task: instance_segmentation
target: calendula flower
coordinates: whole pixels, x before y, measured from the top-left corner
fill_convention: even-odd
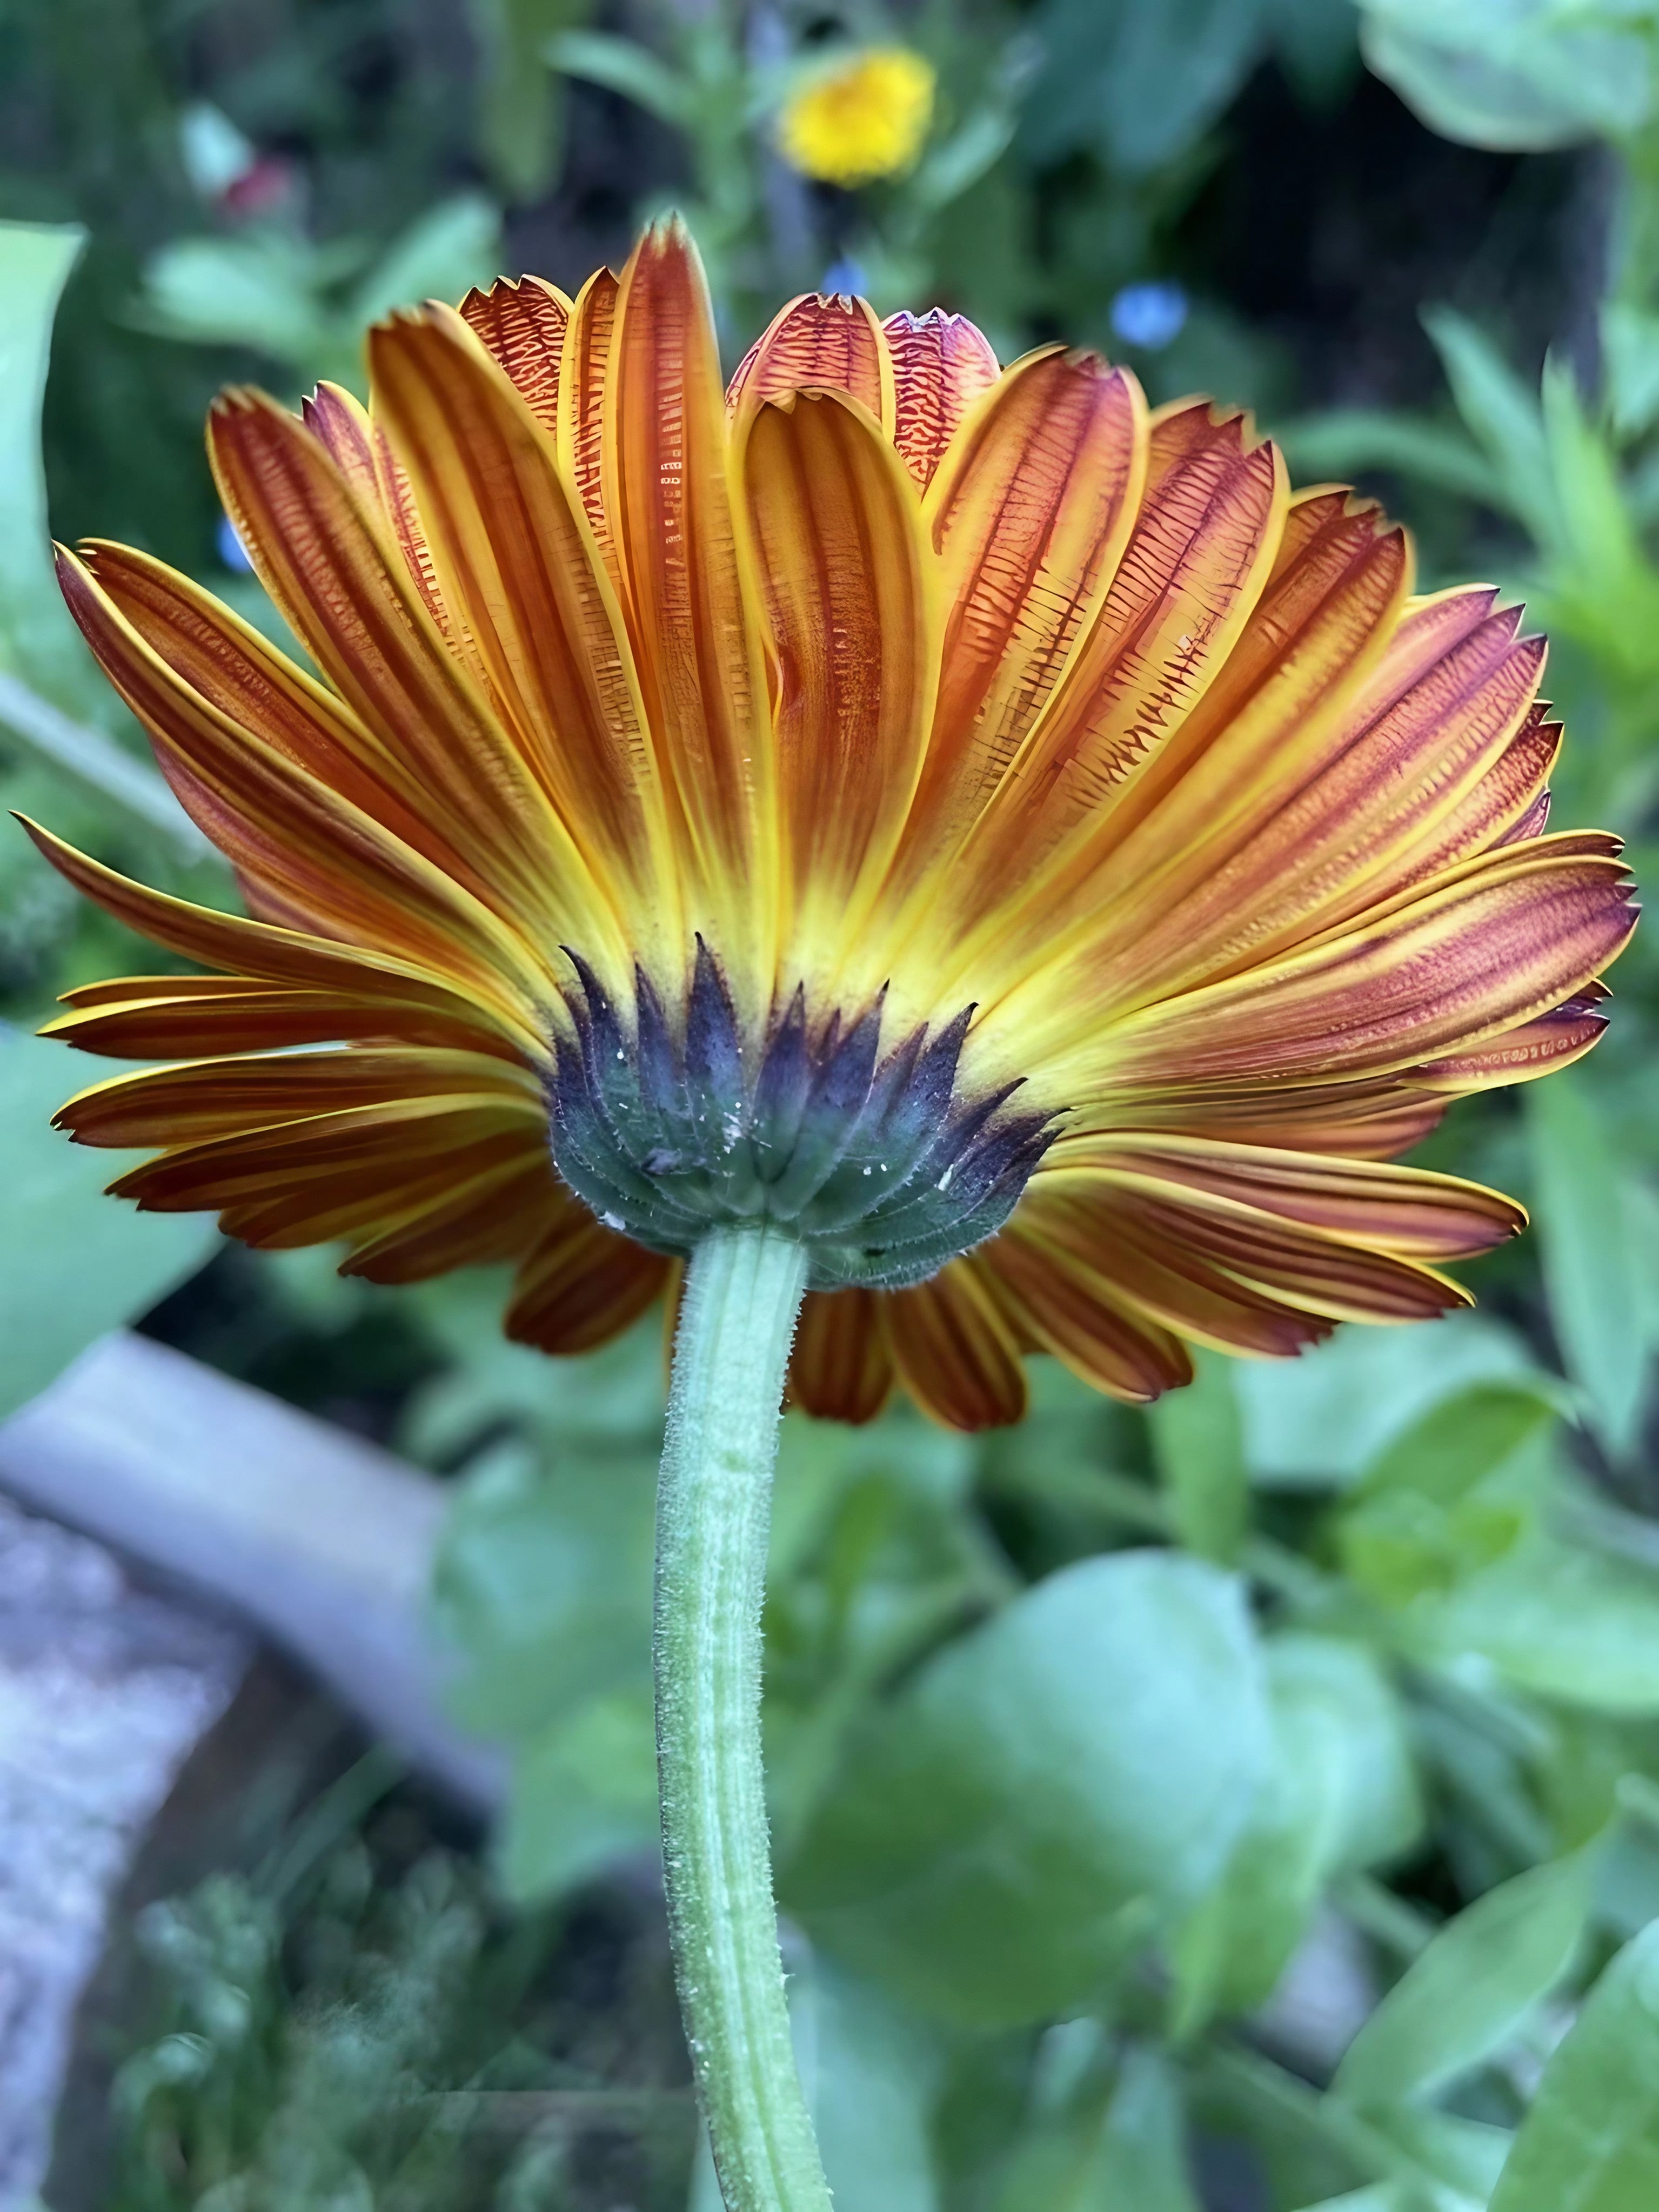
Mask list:
[[[787,161],[807,177],[848,189],[902,173],[913,166],[927,137],[933,115],[937,73],[922,56],[902,46],[869,48],[837,60],[808,76],[785,103],[778,118],[778,144]]]
[[[1513,1234],[1520,1210],[1492,1191],[1391,1164],[1460,1092],[1543,1073],[1587,1049],[1603,1024],[1598,973],[1626,941],[1633,914],[1614,839],[1543,834],[1558,731],[1537,698],[1543,650],[1485,588],[1414,598],[1404,536],[1340,489],[1290,495],[1279,456],[1237,416],[1193,401],[1148,414],[1133,379],[1091,356],[1045,347],[1003,371],[970,323],[811,295],[784,308],[723,392],[708,299],[688,240],[670,224],[570,301],[533,279],[393,319],[371,336],[372,411],[325,386],[298,417],[253,392],[227,393],[210,422],[214,467],[238,537],[323,676],[313,679],[199,588],[142,553],[101,544],[62,562],[68,602],[191,814],[235,866],[249,919],[167,899],[35,833],[64,873],[124,921],[206,969],[78,988],[54,1031],[89,1049],[173,1061],[83,1091],[59,1117],[82,1142],[155,1149],[112,1187],[150,1208],[216,1210],[226,1231],[262,1246],[344,1241],[350,1272],[398,1282],[477,1260],[518,1263],[510,1330],[553,1352],[599,1344],[687,1273],[658,1513],[656,1670],[665,1892],[688,2037],[720,2182],[732,2212],[829,2212],[830,2199],[792,2059],[769,1865],[758,1711],[767,1488],[784,1377],[811,1411],[866,1419],[899,1379],[933,1414],[967,1429],[1018,1417],[1027,1352],[1048,1351],[1108,1393],[1141,1401],[1189,1376],[1188,1343],[1289,1354],[1344,1320],[1407,1322],[1467,1301],[1440,1265]]]
[[[1240,415],[1190,401],[1148,414],[1133,377],[1092,356],[1047,346],[1003,371],[971,323],[810,295],[784,308],[724,391],[699,266],[672,224],[571,302],[534,278],[394,318],[372,333],[373,410],[326,386],[296,416],[252,391],[227,392],[210,426],[218,485],[258,571],[323,674],[314,679],[202,589],[143,553],[102,543],[61,561],[67,600],[185,807],[233,861],[252,919],[209,912],[131,884],[36,831],[63,872],[124,922],[215,973],[143,976],[77,988],[50,1031],[89,1050],[173,1062],[83,1091],[58,1117],[82,1143],[155,1149],[112,1188],[153,1210],[215,1209],[226,1231],[261,1247],[345,1242],[347,1272],[397,1283],[471,1261],[516,1261],[511,1334],[556,1353],[598,1345],[660,1297],[710,1225],[769,1222],[805,1249],[811,1284],[790,1368],[794,1400],[815,1413],[866,1420],[899,1381],[940,1421],[970,1429],[1019,1417],[1026,1353],[1047,1351],[1115,1397],[1145,1401],[1189,1378],[1188,1344],[1291,1354],[1344,1321],[1410,1322],[1468,1302],[1442,1268],[1522,1224],[1507,1198],[1389,1158],[1421,1139],[1457,1094],[1542,1073],[1586,1050],[1604,1024],[1597,975],[1626,942],[1634,909],[1613,837],[1543,833],[1559,731],[1537,697],[1545,649],[1484,586],[1413,596],[1409,544],[1369,502],[1328,488],[1292,496],[1279,453]]]

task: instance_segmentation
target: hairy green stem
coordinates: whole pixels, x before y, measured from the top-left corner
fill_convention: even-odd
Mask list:
[[[658,1504],[655,1658],[659,1759],[665,1877],[679,2000],[717,2172],[729,2212],[828,2212],[830,2200],[793,2054],[773,1893],[760,1733],[761,1619],[779,1413],[788,1353],[806,1281],[807,1257],[799,1243],[763,1226],[714,1230],[691,1258],[678,1334]]]

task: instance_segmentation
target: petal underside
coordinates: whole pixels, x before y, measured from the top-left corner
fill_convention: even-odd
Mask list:
[[[812,1291],[791,1356],[790,1400],[814,1415],[868,1421],[901,1386],[935,1419],[967,1431],[1018,1419],[1035,1350],[1133,1403],[1190,1379],[1189,1344],[1288,1357],[1346,1321],[1410,1322],[1468,1302],[1445,1268],[1513,1237],[1524,1217],[1499,1194],[1395,1162],[1465,1092],[1542,1075],[1592,1048],[1636,908],[1617,840],[1546,829],[1561,732],[1543,696],[1544,647],[1484,586],[1414,597],[1411,545],[1370,502],[1328,486],[1292,497],[1279,453],[1242,416],[1194,400],[1149,413],[1133,377],[1088,354],[1044,347],[1004,369],[970,322],[810,293],[783,306],[724,388],[706,283],[684,227],[668,221],[574,299],[530,276],[394,316],[371,337],[372,404],[325,384],[294,414],[257,392],[227,392],[210,426],[216,480],[250,558],[319,674],[149,555],[100,543],[61,562],[65,598],[185,807],[232,862],[246,917],[149,891],[30,826],[52,864],[119,921],[210,974],[133,975],[74,989],[46,1032],[93,1053],[171,1063],[82,1091],[59,1117],[80,1142],[155,1152],[113,1187],[144,1206],[208,1209],[251,1243],[342,1243],[349,1270],[393,1283],[485,1259],[517,1267],[508,1332],[551,1352],[583,1351],[627,1326],[678,1279],[675,1264],[616,1235],[562,1184],[550,1153],[548,1082],[592,981],[618,1006],[683,1006],[695,964],[757,1061],[793,1005],[816,1039],[879,1020],[882,1050],[962,1030],[957,1097],[1012,1093],[1054,1136],[1001,1231],[912,1289]]]

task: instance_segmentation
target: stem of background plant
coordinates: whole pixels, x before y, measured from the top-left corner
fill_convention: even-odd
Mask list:
[[[678,1334],[658,1501],[655,1661],[659,1762],[665,1887],[680,2005],[717,2172],[729,2212],[829,2212],[830,2196],[794,2061],[777,1935],[763,1782],[760,1712],[763,1603],[779,1415],[788,1353],[806,1283],[807,1257],[800,1244],[762,1226],[712,1231],[690,1261]]]

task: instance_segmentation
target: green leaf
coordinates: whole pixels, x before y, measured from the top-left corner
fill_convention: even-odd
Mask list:
[[[1363,2025],[1340,2063],[1334,2083],[1334,2093],[1357,2106],[1384,2106],[1431,2095],[1437,2088],[1482,2063],[1504,2047],[1533,2009],[1568,1973],[1581,1942],[1589,1900],[1589,1867],[1582,1854],[1530,1870],[1491,1891],[1444,1926]]]
[[[307,240],[265,233],[244,238],[185,238],[173,240],[157,252],[145,266],[144,298],[147,318],[166,335],[192,341],[240,344],[282,362],[303,362],[330,343],[320,297],[323,278]]]
[[[1559,533],[1559,519],[1553,495],[1553,476],[1539,398],[1507,362],[1496,346],[1468,319],[1447,307],[1425,309],[1423,321],[1439,353],[1461,416],[1491,460],[1504,488],[1504,503],[1523,520],[1540,545],[1553,544]]]
[[[1249,1465],[1258,1485],[1292,1489],[1332,1480],[1350,1487],[1392,1440],[1442,1401],[1477,1382],[1522,1378],[1533,1374],[1526,1347],[1513,1333],[1484,1316],[1469,1314],[1402,1329],[1348,1329],[1293,1361],[1240,1362],[1235,1372]]]
[[[1643,1269],[1625,1196],[1625,1178],[1611,1138],[1583,1077],[1569,1070],[1531,1087],[1528,1099],[1528,1123],[1534,1162],[1535,1210],[1553,1323],[1569,1372],[1586,1393],[1594,1424],[1608,1449],[1621,1458],[1633,1448],[1644,1389],[1647,1360]]]
[[[544,1903],[594,1877],[619,1859],[653,1851],[659,1837],[654,1723],[649,1686],[595,1698],[573,1716],[522,1744],[515,1758],[508,1808],[495,1842],[495,1863],[505,1893],[519,1904]]]
[[[1046,0],[1030,20],[1048,57],[1027,110],[1024,133],[1033,155],[1045,161],[1093,144],[1122,173],[1138,177],[1178,159],[1219,116],[1244,81],[1263,43],[1259,0],[1165,0],[1155,8],[1140,0]]]
[[[935,2212],[939,2201],[930,2136],[931,2110],[943,2071],[940,2049],[921,2021],[897,2008],[878,1990],[825,1959],[815,1957],[808,1971],[791,1977],[791,2008],[825,2172],[836,2202],[863,2212]]]
[[[1510,506],[1508,486],[1488,459],[1462,432],[1407,415],[1372,409],[1343,409],[1301,418],[1283,426],[1279,434],[1290,464],[1302,478],[1347,480],[1369,470],[1393,470],[1503,511]]]
[[[1650,2212],[1659,2201],[1659,1923],[1653,1924],[1625,1948],[1600,1978],[1571,2030],[1552,2057],[1492,2200],[1491,2212]]]
[[[1616,3],[1599,6],[1590,0],[1362,0],[1362,48],[1370,68],[1390,83],[1433,130],[1463,143],[1499,150],[1540,150],[1568,145],[1597,135],[1618,137],[1639,129],[1653,112],[1654,61],[1651,25]]]
[[[1150,1412],[1157,1459],[1169,1494],[1174,1532],[1186,1548],[1224,1565],[1236,1565],[1248,1529],[1250,1480],[1244,1455],[1242,1422],[1232,1380],[1234,1364],[1214,1354],[1200,1354],[1194,1382],[1187,1389],[1168,1393]]]
[[[597,1451],[562,1450],[546,1468],[514,1449],[491,1454],[459,1485],[447,1524],[434,1583],[438,1616],[446,1637],[465,1655],[467,1668],[451,1694],[457,1717],[497,1740],[533,1740],[568,1718],[596,1694],[648,1685],[655,1469],[652,1455]]]
[[[432,297],[453,305],[472,287],[490,283],[501,267],[501,210],[481,193],[464,191],[424,211],[393,243],[363,280],[353,301],[351,314],[360,331],[395,310]]]
[[[218,1237],[210,1217],[143,1213],[104,1195],[105,1185],[144,1155],[80,1147],[50,1126],[51,1116],[90,1070],[61,1046],[0,1027],[0,1150],[7,1166],[0,1184],[0,1417],[38,1395],[96,1338],[141,1316],[206,1261]],[[119,1073],[119,1064],[99,1063],[98,1076]]]
[[[1083,2107],[1042,2118],[1016,2147],[994,2201],[1000,2212],[1200,2212],[1187,2170],[1185,2114],[1178,2084],[1164,2055],[1145,2045],[1128,2050],[1109,2093],[1094,2094]]]
[[[1400,1619],[1406,1643],[1426,1662],[1453,1665],[1473,1653],[1492,1663],[1515,1685],[1544,1696],[1618,1716],[1659,1716],[1659,1571],[1563,1541],[1540,1530],[1533,1532],[1501,1559],[1443,1595],[1419,1597]]]
[[[553,38],[544,49],[547,60],[555,70],[616,92],[670,125],[685,130],[696,118],[696,99],[694,87],[644,46],[633,40],[605,33],[569,31]]]
[[[40,429],[53,323],[59,297],[84,244],[85,234],[78,226],[46,226],[0,222],[0,664],[64,708],[80,707],[94,682],[89,659],[58,592],[51,562]]]
[[[1659,420],[1659,314],[1626,301],[1613,301],[1601,309],[1601,332],[1605,374],[1615,428],[1626,438],[1638,435]]]
[[[854,1735],[844,1769],[783,1878],[785,1901],[824,1942],[924,2008],[985,2023],[1036,2020],[1086,1999],[1155,1929],[1188,1910],[1218,1873],[1248,1816],[1268,1758],[1267,1717],[1261,1665],[1239,1585],[1202,1562],[1154,1551],[1091,1559],[1050,1577],[947,1650]]]
[[[1553,1423],[1561,1412],[1560,1395],[1544,1376],[1477,1383],[1444,1401],[1400,1437],[1389,1443],[1361,1474],[1358,1493],[1365,1497],[1389,1489],[1413,1491],[1443,1504],[1455,1504]]]
[[[1268,1999],[1313,1919],[1332,1878],[1385,1862],[1409,1850],[1422,1831],[1423,1809],[1404,1722],[1393,1687],[1376,1661],[1362,1646],[1312,1635],[1287,1633],[1267,1646],[1273,1725],[1273,1764],[1249,1825],[1221,1880],[1212,1887],[1181,1931],[1175,1949],[1178,2034],[1185,2039],[1213,2017],[1250,2011]]]
[[[1343,1567],[1356,1585],[1386,1607],[1403,1607],[1425,1591],[1447,1589],[1504,1555],[1522,1537],[1531,1517],[1531,1499],[1498,1481],[1484,1492],[1480,1486],[1519,1460],[1556,1419],[1565,1389],[1540,1376],[1507,1383],[1480,1384],[1445,1401],[1389,1445],[1363,1474],[1355,1495],[1336,1517],[1336,1546]]]
[[[555,179],[562,139],[562,89],[545,56],[549,40],[586,22],[592,12],[592,0],[471,0],[470,10],[479,47],[478,100],[480,143],[492,177],[508,199],[526,204],[541,198]]]

